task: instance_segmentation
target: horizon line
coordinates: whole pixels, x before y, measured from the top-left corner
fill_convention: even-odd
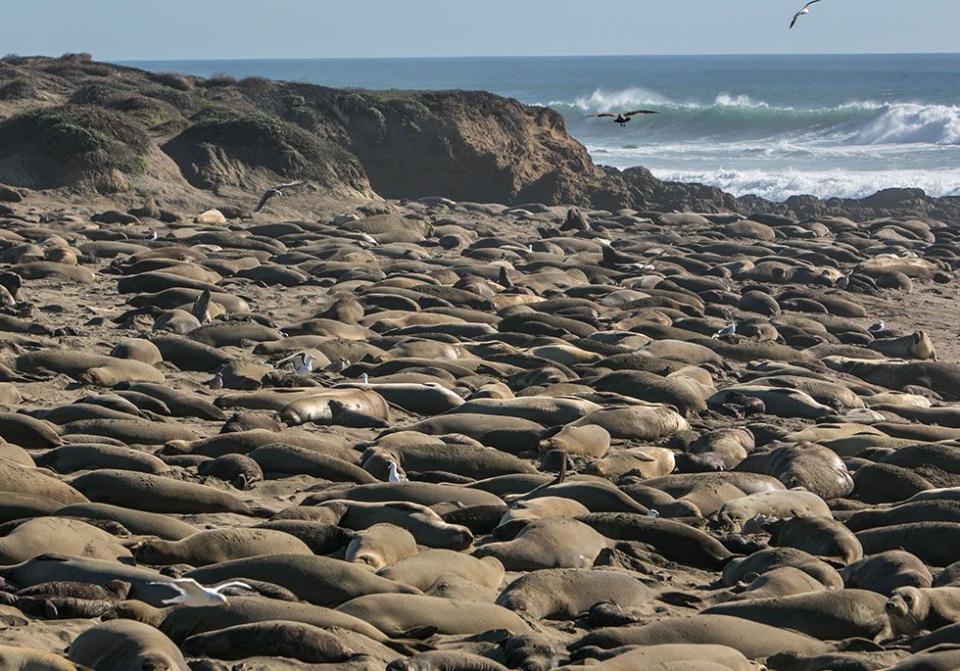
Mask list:
[[[677,53],[651,54],[546,54],[542,55],[520,54],[488,55],[458,55],[452,56],[432,55],[410,56],[328,56],[306,57],[228,57],[224,58],[208,57],[144,58],[94,58],[105,62],[131,63],[237,62],[262,61],[282,62],[389,60],[457,60],[551,59],[600,58],[728,58],[755,57],[825,57],[848,56],[941,56],[960,55],[959,51],[919,51],[895,52],[818,52],[814,53],[780,52],[734,53],[699,53],[695,54]]]

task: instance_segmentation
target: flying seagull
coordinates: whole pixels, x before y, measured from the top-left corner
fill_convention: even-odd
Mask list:
[[[615,123],[619,124],[621,127],[625,127],[632,119],[633,116],[638,115],[642,115],[657,114],[658,112],[650,110],[635,110],[624,113],[601,113],[589,115],[587,117],[602,118],[613,118]]]
[[[283,190],[291,188],[305,184],[306,182],[301,180],[282,184],[267,189],[263,194],[254,212],[257,213],[261,211],[271,199],[283,196]]]
[[[810,0],[803,8],[793,15],[792,20],[790,24],[790,29],[793,29],[800,17],[811,13],[811,6],[818,2],[822,0]]]
[[[408,480],[406,476],[399,472],[398,466],[395,461],[391,460],[388,467],[389,469],[388,482],[393,483],[400,482],[404,482]]]
[[[719,339],[727,336],[731,336],[736,334],[736,323],[732,323],[717,331],[712,337],[715,339]]]
[[[181,605],[191,607],[199,606],[220,605],[227,603],[227,598],[221,592],[227,588],[236,587],[252,590],[251,586],[242,582],[232,581],[213,587],[205,587],[193,579],[186,578],[165,582],[151,582],[150,585],[163,585],[177,591],[179,595],[162,601],[163,605]]]

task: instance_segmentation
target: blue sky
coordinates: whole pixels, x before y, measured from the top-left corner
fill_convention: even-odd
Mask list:
[[[789,18],[805,0],[443,0],[86,0],[7,0],[0,29],[0,50],[23,55],[87,51],[104,60],[438,56],[637,54],[854,53],[951,52],[960,50],[960,0],[822,0],[794,31],[786,30]]]

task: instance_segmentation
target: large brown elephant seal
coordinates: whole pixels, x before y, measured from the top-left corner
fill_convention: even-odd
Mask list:
[[[353,599],[338,607],[338,611],[360,618],[392,637],[402,637],[418,630],[428,629],[439,634],[474,634],[495,629],[504,629],[513,633],[529,632],[530,628],[519,616],[507,609],[497,605],[478,602],[458,602],[437,597],[407,594],[374,594]]]
[[[635,577],[623,572],[594,569],[551,569],[531,572],[515,580],[502,591],[496,603],[535,620],[548,619],[575,619],[598,603],[608,602],[622,608],[632,608],[649,602],[654,596],[654,592]]]
[[[898,636],[911,635],[924,630],[932,631],[948,625],[960,622],[960,588],[952,587],[920,588],[914,587],[900,587],[893,592],[886,604],[886,611],[893,634]]]
[[[238,559],[276,553],[287,554],[312,554],[310,548],[296,537],[281,531],[266,529],[237,527],[202,531],[177,541],[154,539],[145,539],[134,545],[132,551],[138,562],[153,565],[187,564],[196,567]]]
[[[116,620],[100,624],[84,632],[71,643],[69,650],[70,660],[94,669],[155,669],[159,671],[189,671],[188,666],[177,646],[161,632],[145,624],[130,620]]]

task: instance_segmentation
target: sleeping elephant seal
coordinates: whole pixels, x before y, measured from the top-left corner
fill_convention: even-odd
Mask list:
[[[68,484],[64,483],[40,469],[31,468],[0,458],[0,491],[37,496],[47,498],[65,505],[89,502],[85,496]]]
[[[189,667],[175,644],[158,630],[148,625],[131,620],[113,620],[88,629],[74,640],[69,649],[69,660],[94,669],[147,669],[153,671],[189,671]]]
[[[456,576],[486,588],[499,588],[504,575],[504,566],[494,557],[477,558],[465,553],[442,549],[428,549],[406,559],[380,569],[378,575],[402,584],[410,585],[422,590],[428,589],[440,574]]]
[[[524,633],[530,631],[529,627],[518,615],[507,609],[493,604],[478,602],[459,602],[437,597],[408,594],[373,594],[353,599],[338,607],[338,611],[357,617],[371,624],[391,637],[403,637],[413,631],[427,629],[442,635],[468,635],[502,628],[512,633]]]
[[[762,492],[726,501],[717,513],[717,520],[727,531],[738,532],[753,519],[759,517],[764,518],[769,517],[785,519],[797,517],[817,517],[832,518],[832,514],[827,504],[817,495],[809,491],[797,490]]]
[[[130,559],[130,553],[114,536],[96,527],[76,519],[53,517],[40,517],[28,520],[17,526],[6,536],[0,539],[0,564],[9,565],[25,561],[43,554],[53,548],[73,556],[109,560]]]
[[[839,640],[847,638],[864,638],[872,640],[888,633],[888,624],[885,615],[886,598],[876,593],[862,590],[840,589],[767,599],[753,599],[726,603],[706,609],[702,614],[729,615],[776,627],[786,627],[821,640]]]
[[[10,671],[86,671],[88,667],[82,667],[59,655],[41,650],[19,646],[0,645],[0,668],[6,669]]]
[[[834,558],[847,565],[863,558],[863,549],[859,541],[853,533],[841,523],[831,519],[822,517],[797,517],[792,519],[763,521],[762,529],[771,535],[770,544],[777,547],[784,546],[798,548],[817,556]]]
[[[209,657],[222,660],[239,660],[251,657],[267,656],[288,658],[310,663],[325,664],[345,663],[359,654],[348,647],[335,633],[304,623],[275,620],[241,624],[192,636],[184,641],[182,645],[184,652],[192,657]]]
[[[106,469],[83,474],[73,479],[70,483],[95,502],[112,504],[123,507],[158,513],[188,514],[230,512],[246,515],[253,515],[257,512],[245,503],[228,492],[211,487],[150,474]]]
[[[886,609],[893,635],[898,636],[909,636],[925,630],[932,631],[948,625],[960,622],[960,588],[952,587],[920,588],[912,587],[901,587],[894,591],[886,604]]]
[[[347,561],[364,564],[376,571],[386,566],[413,556],[417,554],[417,542],[411,533],[405,529],[392,524],[376,524],[355,535],[346,548],[345,557]]]
[[[418,654],[408,658],[394,660],[386,666],[386,671],[509,671],[507,667],[492,659],[468,652],[452,650],[436,650]]]
[[[651,645],[633,649],[626,648],[618,654],[603,661],[587,666],[564,666],[562,671],[632,671],[646,669],[661,671],[758,671],[763,668],[750,660],[737,650],[723,645],[666,643]]]
[[[607,538],[616,540],[631,541],[648,544],[658,553],[668,559],[689,566],[711,570],[719,570],[733,557],[732,553],[715,539],[704,532],[679,522],[632,513],[595,513],[578,519]]]
[[[652,646],[664,644],[682,644],[687,646],[705,644],[728,646],[737,650],[749,659],[761,659],[780,652],[791,651],[808,655],[821,654],[833,650],[831,645],[800,633],[793,632],[783,627],[775,627],[732,616],[700,614],[692,617],[670,617],[647,625],[604,628],[588,633],[571,643],[569,647],[572,655],[585,648],[599,647],[606,650],[627,646]]]
[[[413,536],[417,543],[428,547],[461,550],[468,548],[474,542],[473,534],[465,527],[448,523],[428,506],[405,502],[370,503],[340,500],[331,500],[322,503],[319,507],[344,511],[338,522],[339,526],[356,531],[363,531],[377,524],[388,523],[407,530]]]
[[[310,548],[296,537],[281,531],[266,529],[237,527],[201,531],[179,541],[171,541],[156,539],[145,539],[134,545],[132,549],[137,562],[152,565],[186,564],[196,567],[261,555],[276,554],[312,554]]]
[[[733,586],[754,575],[761,575],[781,567],[794,567],[813,577],[830,589],[839,589],[845,586],[837,570],[822,560],[804,551],[793,548],[769,548],[752,553],[748,556],[731,560],[724,569],[721,578],[722,585]]]
[[[380,643],[388,639],[383,633],[371,625],[359,619],[332,609],[303,602],[290,602],[258,596],[238,596],[231,598],[228,604],[169,609],[159,612],[161,616],[155,625],[174,641],[180,643],[195,634],[213,631],[245,623],[279,620],[304,623],[323,628],[335,628],[356,632]],[[122,604],[126,613],[134,614],[129,601]]]
[[[198,528],[170,516],[134,510],[127,508],[98,503],[84,503],[60,507],[56,511],[57,515],[63,517],[74,517],[117,522],[135,535],[155,536],[161,539],[174,541],[180,540],[198,532]]]
[[[513,540],[489,543],[479,547],[473,554],[477,557],[493,557],[499,560],[507,571],[528,571],[557,568],[584,568],[592,566],[598,554],[609,545],[607,539],[589,526],[577,520],[560,518],[545,518],[528,523]]]
[[[415,588],[394,582],[381,577],[351,562],[308,554],[271,554],[219,563],[196,569],[185,575],[203,584],[212,584],[227,580],[248,578],[275,584],[288,589],[300,598],[313,604],[332,607],[359,596],[370,594],[395,593],[412,594],[420,592]]]
[[[932,586],[933,578],[928,568],[916,557],[910,553],[898,550],[892,550],[868,556],[845,567],[840,573],[847,588],[864,589],[890,596],[899,588],[906,587],[928,588]]]
[[[594,569],[550,569],[531,572],[522,576],[507,586],[497,599],[496,603],[535,620],[549,619],[553,620],[568,619],[573,620],[600,602],[610,602],[622,608],[633,608],[649,602],[654,596],[654,592],[635,577],[625,572]]]

